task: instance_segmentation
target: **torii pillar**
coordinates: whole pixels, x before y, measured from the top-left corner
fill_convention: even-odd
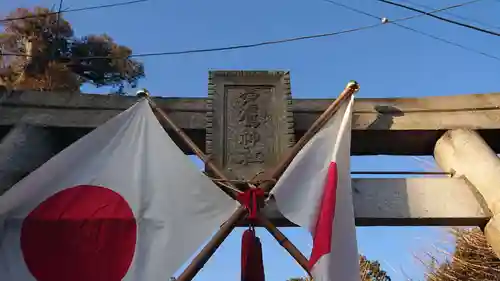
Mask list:
[[[454,129],[446,132],[437,142],[434,151],[434,156],[437,163],[444,171],[448,172],[454,177],[464,178],[472,189],[477,193],[478,200],[488,207],[491,212],[492,216],[486,225],[484,231],[487,241],[492,247],[497,256],[500,257],[500,159],[476,131],[468,129]],[[447,198],[436,198],[436,204],[439,204],[439,200],[447,200]]]

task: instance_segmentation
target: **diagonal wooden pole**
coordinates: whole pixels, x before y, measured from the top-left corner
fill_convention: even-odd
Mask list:
[[[213,172],[219,178],[226,181],[231,188],[232,196],[234,200],[238,192],[236,188],[228,179],[224,174],[217,166],[213,164],[199,147],[170,119],[166,113],[155,104],[153,100],[146,95],[142,95],[147,98],[153,109],[158,112],[158,113],[171,129],[172,128],[181,138],[195,153]],[[285,248],[296,261],[303,267],[305,271],[309,273],[308,266],[308,259],[297,249],[295,245],[288,240],[285,235],[278,230],[270,221],[261,214],[259,214],[259,219],[263,222],[265,227],[280,244],[281,246]],[[223,242],[224,238],[219,244],[204,256],[203,262],[197,262],[196,257],[192,262],[180,276],[177,280],[181,281],[184,280],[191,280],[215,252],[218,247]],[[238,223],[247,213],[245,208],[243,208],[244,212],[235,223]],[[228,234],[233,230],[235,226],[229,230]]]
[[[281,175],[291,162],[295,156],[310,139],[323,127],[339,108],[342,103],[348,99],[359,90],[359,86],[357,82],[351,80],[339,96],[313,124],[310,128],[301,138],[284,158],[270,174],[271,178],[277,178]],[[216,250],[232,231],[235,228],[239,221],[243,219],[247,213],[246,209],[242,206],[240,206],[233,214],[222,226],[193,260],[183,273],[179,277],[177,280],[182,281],[190,281],[196,274],[203,267],[210,257],[214,254]],[[266,181],[260,187],[267,191],[271,190],[274,182]]]
[[[309,140],[329,121],[338,110],[342,104],[358,91],[359,91],[359,84],[354,81],[350,81],[339,96],[318,118],[286,155],[269,174],[264,173],[263,179],[268,179],[258,187],[263,189],[265,193],[270,192],[274,185],[295,157]],[[286,237],[286,236],[279,231],[267,218],[260,219],[264,226],[283,247],[288,250],[287,243],[293,245]],[[296,259],[302,267],[306,269],[306,271],[312,278],[307,261],[306,268],[302,264],[303,261]]]
[[[230,181],[224,175],[202,150],[197,146],[185,132],[174,123],[162,109],[158,107],[154,101],[150,98],[148,94],[141,95],[146,98],[151,106],[160,116],[163,121],[178,135],[185,143],[211,170],[215,172],[218,177],[225,181]],[[231,197],[234,199],[236,199],[237,194],[242,192],[236,188],[232,185],[229,186],[233,187],[230,189]],[[229,185],[223,185],[226,187]]]
[[[333,116],[338,110],[342,104],[344,102],[353,96],[359,89],[359,84],[355,81],[350,81],[339,96],[318,118],[286,155],[269,174],[264,173],[263,179],[272,179],[277,180],[287,168],[294,158],[307,143]],[[265,192],[269,192],[274,186],[274,181],[266,181],[258,187],[262,188]]]
[[[311,273],[309,269],[309,261],[283,233],[278,229],[275,226],[268,218],[263,215],[259,213],[259,221],[266,229],[275,239],[290,255],[294,257],[299,264],[307,273],[311,277],[312,277]],[[297,251],[301,254],[296,257],[294,251]]]

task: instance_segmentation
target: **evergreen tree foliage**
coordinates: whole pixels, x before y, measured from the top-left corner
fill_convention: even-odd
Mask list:
[[[0,35],[0,85],[8,89],[69,92],[78,92],[80,87],[86,83],[92,84],[98,87],[103,86],[113,86],[118,92],[122,92],[125,86],[135,87],[139,79],[145,76],[143,64],[129,57],[133,53],[130,48],[115,43],[112,38],[105,34],[101,35],[89,35],[81,37],[75,36],[71,24],[61,15],[41,6],[32,9],[19,8],[13,11],[0,23],[4,27]]]
[[[388,275],[386,271],[382,270],[380,263],[377,261],[368,260],[365,256],[361,255],[359,256],[360,268],[360,275],[362,281],[391,281],[391,279]],[[307,277],[303,277],[301,278],[292,278],[287,281],[313,281]]]

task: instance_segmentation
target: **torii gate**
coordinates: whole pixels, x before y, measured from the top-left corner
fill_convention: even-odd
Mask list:
[[[500,228],[496,214],[500,211],[494,183],[500,183],[500,161],[495,153],[500,151],[500,102],[500,93],[412,99],[356,99],[353,121],[352,155],[434,155],[438,163],[451,178],[353,179],[356,225],[416,225],[483,226],[491,246],[500,255]],[[155,103],[168,114],[171,118],[214,162],[232,180],[252,180],[253,176],[277,164],[280,158],[311,125],[332,101],[330,100],[291,100],[290,73],[279,71],[211,71],[209,75],[208,98],[154,98]],[[0,134],[4,136],[0,144],[0,193],[47,160],[53,155],[89,131],[130,106],[137,98],[122,96],[24,92],[2,93],[0,100]],[[271,206],[263,211],[276,226],[293,226]],[[170,135],[187,154],[194,154],[173,131],[169,131]]]

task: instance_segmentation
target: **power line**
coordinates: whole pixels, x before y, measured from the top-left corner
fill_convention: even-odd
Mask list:
[[[60,0],[59,2],[59,6],[57,14],[57,20],[56,24],[57,28],[56,40],[60,39],[59,38],[60,28],[59,30],[60,25],[60,21],[61,15],[62,10],[63,0]]]
[[[445,43],[446,43],[477,54],[500,61],[500,57],[495,56],[463,45],[431,34],[415,29],[393,21],[389,21],[388,23],[391,23],[399,27],[419,34],[439,41]],[[378,20],[382,20],[383,18],[373,14],[360,10],[336,1],[330,0],[320,0],[352,11]]]
[[[382,20],[382,18],[372,14],[358,9],[344,4],[339,2],[328,0],[319,0],[321,1],[341,7],[346,9],[363,15],[380,20]]]
[[[458,43],[427,33],[424,32],[419,30],[414,29],[404,25],[399,24],[395,24],[400,27],[411,31],[434,39],[460,48],[464,50],[472,52],[486,57],[500,61],[500,57],[495,56],[482,51],[477,50]]]
[[[492,28],[496,29],[500,29],[500,27],[496,25],[491,24],[474,18],[467,17],[454,13],[449,12],[445,12],[442,14],[447,14],[454,17],[468,21],[474,22],[483,26]],[[417,3],[407,0],[400,0],[403,2],[410,4],[414,6],[432,10],[434,9],[433,7]]]
[[[468,24],[463,23],[453,20],[445,18],[440,16],[434,15],[430,13],[414,8],[398,3],[393,2],[386,0],[374,0],[380,2],[381,2],[399,7],[417,12],[443,21],[457,25],[471,29],[488,34],[498,36],[500,36],[500,33],[499,33],[485,29],[475,26]]]
[[[110,8],[134,4],[146,2],[151,1],[149,0],[132,0],[134,1],[121,2],[110,4],[94,6],[85,7],[72,9],[68,9],[63,11],[46,13],[47,14],[32,15],[20,17],[16,17],[8,18],[0,20],[0,24],[17,20],[29,19],[31,18],[46,17],[52,15],[56,15],[61,13],[65,13],[76,12],[94,10],[99,9]]]
[[[240,49],[251,48],[269,45],[273,45],[318,38],[327,37],[350,33],[365,30],[384,25],[383,21],[382,23],[374,24],[335,32],[327,33],[305,36],[289,38],[279,40],[267,41],[257,43],[237,45],[233,46],[214,48],[195,49],[179,51],[168,52],[146,53],[132,55],[128,57],[141,57],[162,56],[177,55],[199,53],[203,53],[221,51]],[[434,10],[430,12],[432,14],[472,4],[484,0],[473,0],[461,3]],[[401,18],[391,21],[392,23],[404,21],[424,16],[423,14],[418,14],[412,16]],[[109,59],[109,57],[89,57],[87,58],[80,58],[83,59]]]
[[[57,27],[59,27],[60,20],[60,16],[62,11],[63,0],[60,0],[59,3],[59,5],[57,15]]]
[[[64,0],[59,0],[59,5],[57,14],[56,27],[56,32],[55,41],[57,42],[57,46],[59,47],[60,41],[59,41],[61,29],[60,31],[60,22],[62,9],[63,3]],[[54,48],[52,48],[51,56],[54,56],[55,52]]]
[[[244,44],[224,47],[210,48],[196,49],[165,52],[156,52],[137,54],[132,54],[126,58],[137,57],[143,57],[162,56],[177,55],[212,52],[259,47],[269,45],[273,45],[318,38],[328,37],[365,30],[381,26],[387,24],[384,22],[368,25],[334,32],[319,34],[289,38],[248,44]],[[465,2],[442,8],[431,11],[431,14],[456,8],[465,6],[483,0],[470,0],[472,1]],[[389,22],[392,23],[400,22],[424,16],[423,14],[418,14],[412,16],[396,19]],[[104,56],[93,56],[89,57],[76,58],[80,60],[101,59],[111,59],[114,57]],[[17,56],[26,57],[26,54],[19,54],[5,53],[0,55],[9,56]],[[115,59],[123,59],[123,57],[118,57]]]

